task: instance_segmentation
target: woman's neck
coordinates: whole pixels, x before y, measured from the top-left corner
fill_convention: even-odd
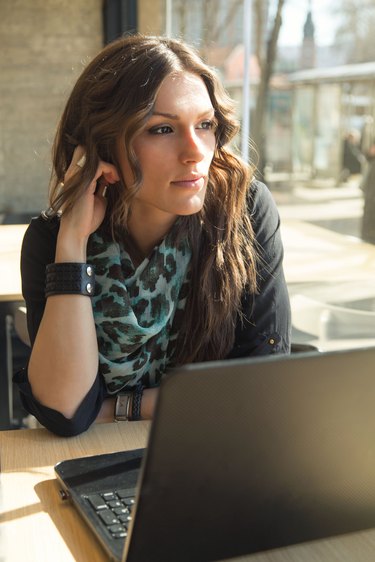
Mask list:
[[[132,238],[131,245],[135,246],[134,251],[134,258],[132,255],[132,259],[140,263],[143,259],[149,256],[152,251],[163,239],[169,231],[177,218],[170,215],[162,217],[165,220],[154,220],[157,218],[149,214],[141,217],[132,212],[128,221],[128,230]]]

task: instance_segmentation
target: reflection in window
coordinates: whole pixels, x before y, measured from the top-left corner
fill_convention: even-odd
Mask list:
[[[372,314],[375,314],[375,194],[369,196],[370,169],[375,167],[375,95],[375,67],[371,35],[355,38],[353,34],[361,29],[371,29],[370,22],[375,22],[375,5],[366,4],[366,27],[358,27],[354,22],[361,19],[361,10],[349,10],[348,5],[360,7],[360,0],[352,0],[346,4],[332,2],[332,8],[324,3],[285,2],[279,45],[266,99],[266,126],[257,146],[262,158],[261,171],[279,207],[285,248],[285,270],[296,318],[294,340],[313,344],[325,350],[368,344],[371,339]],[[244,0],[192,0],[188,3],[183,0],[170,0],[172,12],[172,34],[195,44],[209,64],[216,66],[230,95],[237,103],[238,119],[242,120],[244,55],[243,36]],[[262,70],[278,1],[252,0],[252,28],[250,62],[250,137],[254,138],[254,125],[257,116],[256,101],[261,82]],[[357,326],[362,314],[345,314],[346,309],[367,312],[365,324],[370,331],[343,329],[342,324],[354,318]],[[363,206],[367,206],[366,221],[367,237],[363,232]],[[361,48],[357,58],[353,58],[353,45],[360,44]],[[327,17],[336,31],[327,31]],[[348,148],[351,164],[343,154]],[[310,319],[310,329],[301,319]],[[375,170],[372,189],[375,193]],[[330,44],[322,43],[328,36]]]

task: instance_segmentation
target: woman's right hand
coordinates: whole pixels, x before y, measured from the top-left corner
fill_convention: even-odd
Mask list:
[[[116,183],[120,178],[118,173],[114,165],[100,160],[95,174],[86,190],[76,202],[71,210],[65,213],[62,208],[62,213],[56,251],[56,261],[86,261],[86,247],[88,238],[100,225],[104,219],[107,203],[104,194],[106,187],[110,184]],[[79,163],[85,155],[85,149],[81,146],[77,146],[73,154],[73,157],[64,179],[65,183],[76,174],[82,166]]]

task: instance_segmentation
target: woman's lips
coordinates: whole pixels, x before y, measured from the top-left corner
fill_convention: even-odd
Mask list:
[[[189,178],[177,180],[171,182],[173,186],[175,186],[187,188],[199,189],[203,187],[205,179],[204,176]]]

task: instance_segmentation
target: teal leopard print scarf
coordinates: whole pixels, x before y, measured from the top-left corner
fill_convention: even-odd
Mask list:
[[[176,311],[183,310],[186,300],[183,286],[187,279],[187,274],[191,253],[187,243],[182,241],[176,249],[173,243],[173,229],[155,250],[136,269],[129,255],[125,249],[99,232],[95,232],[90,238],[88,262],[95,266],[96,278],[96,290],[92,302],[98,342],[100,370],[104,376],[109,394],[114,394],[125,387],[131,388],[141,380],[146,387],[156,386],[164,374],[170,361],[171,343],[177,336],[173,323]]]

